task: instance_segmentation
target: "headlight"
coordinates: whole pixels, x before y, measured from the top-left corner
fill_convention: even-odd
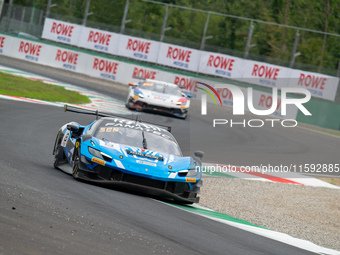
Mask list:
[[[100,151],[91,147],[88,147],[89,153],[92,154],[92,155],[97,157],[103,159],[103,157]]]
[[[178,171],[178,175],[182,177],[192,177],[197,175],[197,170],[196,168],[194,169],[184,170]]]
[[[145,96],[140,92],[134,91],[134,95],[139,97],[142,98]]]
[[[112,161],[112,157],[109,155],[105,153],[91,147],[88,147],[89,153],[93,155],[94,156],[99,157],[97,158],[103,159],[107,161]]]
[[[177,102],[176,104],[179,105],[186,105],[188,101],[187,98],[183,97],[181,97]]]
[[[196,168],[194,169],[190,169],[187,174],[186,176],[191,177],[192,176],[196,176],[197,174],[197,169]]]

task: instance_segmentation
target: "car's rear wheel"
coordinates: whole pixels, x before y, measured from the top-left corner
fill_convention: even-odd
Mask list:
[[[73,164],[72,175],[75,179],[76,177],[77,179],[78,173],[80,162],[80,142],[78,141],[77,140],[75,144],[74,155]]]

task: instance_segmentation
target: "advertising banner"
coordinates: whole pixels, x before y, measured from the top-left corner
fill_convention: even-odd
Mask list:
[[[244,60],[242,66],[243,64],[243,70],[242,81],[249,83],[272,88],[273,86],[278,88],[283,87],[288,87],[288,79],[290,76],[290,68],[283,67],[255,61],[248,60]]]
[[[85,67],[88,55],[89,54],[82,53],[77,51],[73,51],[66,49],[58,47],[50,46],[50,47],[49,51],[43,55],[45,58],[45,54],[47,55],[48,63],[49,66],[53,66],[54,67],[63,69],[80,73],[85,73]]]
[[[122,82],[122,79],[125,75],[125,68],[122,67],[124,63],[110,59],[103,58],[91,55],[88,55],[87,58],[86,74],[94,77],[101,78],[109,80],[118,82]]]
[[[158,53],[160,45],[160,43],[156,41],[148,40],[140,38],[129,36],[124,35],[120,35],[119,38],[119,43],[118,50],[117,54],[122,56],[127,57],[134,59],[145,61],[156,63],[157,61]]]
[[[242,78],[242,74],[243,66],[242,68],[243,59],[238,58],[231,56],[216,53],[201,51],[200,63],[198,71],[201,73],[218,76],[231,79]]]
[[[289,82],[289,86],[294,87],[300,87],[308,89],[311,93],[312,97],[316,97],[334,101],[338,87],[339,82],[339,78],[329,76],[321,74],[310,72],[292,69],[290,76]]]
[[[136,77],[142,78],[149,79],[161,80],[160,74],[159,70],[136,65],[132,65],[130,64],[128,69],[126,73],[126,75],[132,83],[133,82],[137,82],[141,80]]]
[[[100,30],[86,27],[83,27],[82,30],[81,36],[79,40],[78,46],[81,47],[96,51],[98,51],[111,54],[117,54],[117,50],[119,38],[119,34]]]
[[[83,26],[66,22],[61,21],[48,18],[46,18],[45,21],[44,27],[43,29],[42,38],[67,44],[74,45],[78,45],[79,38],[82,36],[81,34]]]
[[[49,46],[48,45],[27,40],[23,40],[18,38],[13,38],[11,44],[12,44],[12,48],[11,57],[12,57],[41,64],[47,64],[49,60],[45,60],[43,56],[49,55],[48,54],[48,50]]]
[[[161,43],[157,62],[160,64],[173,67],[192,71],[197,72],[198,68],[198,64],[200,60],[200,51],[198,50],[188,48],[176,45]]]
[[[0,35],[0,55],[2,55],[11,56],[13,47],[13,37],[4,35]]]

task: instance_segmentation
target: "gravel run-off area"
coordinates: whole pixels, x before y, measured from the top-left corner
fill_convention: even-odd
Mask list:
[[[203,180],[204,184],[201,189],[200,200],[200,205],[207,207],[215,211],[227,214],[233,217],[244,220],[256,225],[268,228],[268,229],[288,234],[294,237],[310,241],[318,245],[340,251],[340,189],[335,189],[303,186],[294,184],[278,183],[230,178],[204,177]]]

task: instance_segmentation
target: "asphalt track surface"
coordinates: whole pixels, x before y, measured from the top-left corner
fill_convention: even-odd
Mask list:
[[[63,112],[61,108],[13,101],[0,100],[1,171],[0,184],[0,254],[184,254],[309,254],[309,252],[275,241],[177,209],[147,197],[88,184],[76,181],[70,176],[53,168],[52,150],[56,134],[60,126],[70,121],[77,121],[83,124],[89,123],[93,118],[89,116]],[[215,142],[219,153],[215,155],[206,154],[206,161],[211,161],[227,163],[228,159],[234,164],[245,162],[252,164],[257,160],[269,160],[280,159],[281,164],[292,159],[335,161],[338,154],[334,149],[339,148],[339,140],[300,129],[287,131],[283,128],[268,130],[254,129],[217,129],[213,132],[210,120],[202,117],[194,104],[188,121],[150,114],[142,114],[143,118],[174,126],[174,134],[182,145],[184,154],[196,149],[204,150],[204,144]],[[99,86],[98,81],[65,72],[14,61],[0,57],[0,63],[95,90],[118,98],[125,99],[126,94],[117,88]],[[212,114],[226,114],[227,110],[216,107],[209,107]],[[326,154],[315,159],[317,152]],[[315,148],[311,145],[317,145],[323,148]]]

